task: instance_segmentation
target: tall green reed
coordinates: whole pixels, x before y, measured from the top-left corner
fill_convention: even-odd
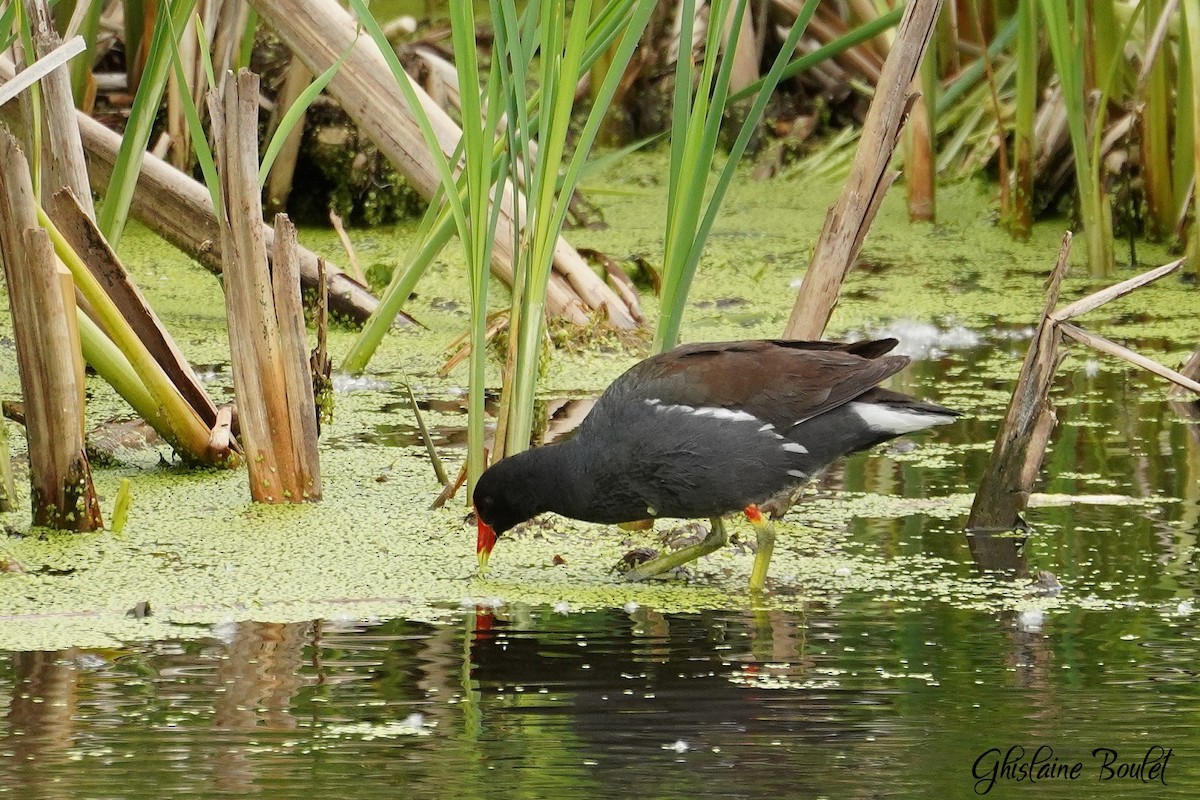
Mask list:
[[[1188,41],[1189,51],[1188,71],[1190,80],[1188,96],[1179,98],[1179,105],[1186,104],[1192,108],[1191,121],[1193,127],[1188,132],[1191,142],[1193,217],[1188,237],[1188,254],[1194,274],[1200,275],[1200,192],[1195,189],[1195,177],[1200,171],[1200,131],[1197,125],[1200,116],[1200,53],[1197,49],[1200,44],[1200,0],[1182,0],[1184,30],[1181,36]],[[1180,153],[1180,158],[1186,158],[1185,153]]]
[[[1051,53],[1057,70],[1067,117],[1079,197],[1079,209],[1090,272],[1101,275],[1110,274],[1114,263],[1111,211],[1100,178],[1100,162],[1093,155],[1092,134],[1097,126],[1102,126],[1104,106],[1097,106],[1095,119],[1088,112],[1088,94],[1085,82],[1084,3],[1079,0],[1069,4],[1058,0],[1043,0],[1041,7],[1046,26]]]
[[[1035,144],[1035,132],[1034,128],[1039,91],[1038,76],[1038,28],[1034,0],[1018,0],[1016,15],[1018,26],[1016,49],[1016,97],[1013,124],[1014,176],[1008,225],[1012,235],[1022,239],[1028,238],[1032,229]]]
[[[607,111],[655,4],[647,0],[610,3],[607,11],[617,10],[625,21],[611,55],[612,60],[571,149],[570,144],[576,88],[602,49],[596,38],[589,42],[589,31],[605,29],[593,26],[591,0],[576,2],[568,12],[563,3],[529,2],[523,21],[519,20],[513,3],[494,0],[491,5],[497,38],[495,51],[506,67],[500,71],[509,123],[505,137],[510,156],[510,180],[525,190],[518,198],[520,226],[515,226],[514,298],[508,335],[515,338],[502,406],[507,410],[497,448],[509,455],[528,448],[532,436],[536,382],[544,337],[546,293],[559,237],[574,192]],[[535,65],[539,102],[531,103],[527,94],[525,65]],[[530,134],[536,124],[536,141]]]
[[[681,10],[680,51],[676,67],[672,115],[669,182],[660,316],[655,331],[653,350],[659,352],[672,348],[678,343],[687,297],[707,239],[738,165],[771,95],[789,64],[789,59],[817,5],[817,0],[807,0],[766,76],[745,91],[754,93],[752,104],[712,188],[708,189],[709,176],[716,158],[721,122],[730,100],[729,83],[733,64],[732,49],[747,15],[747,0],[736,0],[728,36],[722,41],[720,26],[715,21],[728,18],[729,0],[715,0],[710,5],[704,57],[697,77],[687,44],[692,41],[696,0],[683,0]]]
[[[110,179],[97,215],[97,224],[109,243],[116,248],[124,231],[141,164],[160,106],[172,60],[173,31],[181,30],[195,7],[196,0],[175,0],[169,3],[162,3],[156,18],[144,70],[141,75],[134,101]]]
[[[345,372],[357,373],[364,369],[390,329],[393,321],[414,289],[428,266],[454,234],[455,220],[448,205],[434,201],[428,208],[412,245],[401,261],[404,266],[394,272],[390,283],[381,296],[379,305],[349,349],[340,366]],[[606,3],[591,24],[587,36],[587,46],[583,58],[583,69],[589,69],[604,55],[629,24],[631,3],[624,1],[616,3]],[[527,132],[522,135],[536,142],[540,120],[539,111],[544,87],[534,85],[519,113],[508,114],[511,119],[525,119],[527,128],[516,122],[514,129]],[[496,153],[508,147],[507,137],[499,136],[495,143]],[[463,157],[463,147],[461,141],[450,161],[457,164]],[[495,179],[500,179],[498,154],[493,163]],[[524,13],[526,19],[537,19],[531,15],[530,6],[526,5]],[[593,88],[597,94],[604,85],[604,81],[597,81]],[[519,68],[529,76],[529,67],[523,64]],[[493,13],[493,20],[502,18],[503,8],[500,15]],[[494,52],[504,52],[498,47],[494,46]]]
[[[494,64],[490,77],[486,103],[480,100],[478,54],[472,3],[452,4],[452,32],[463,105],[463,159],[460,185],[453,166],[443,151],[428,115],[423,110],[417,92],[382,30],[363,0],[349,0],[362,27],[378,46],[420,129],[441,180],[442,196],[450,208],[467,258],[472,309],[468,401],[468,481],[471,488],[486,464],[483,446],[486,308],[492,246],[499,214],[499,205],[491,206],[493,162],[495,158],[494,137],[502,111],[497,95],[499,80]]]
[[[1153,62],[1143,66],[1144,78],[1139,86],[1140,96],[1134,99],[1139,105],[1140,138],[1142,145],[1142,170],[1145,189],[1148,233],[1155,238],[1165,238],[1175,229],[1176,210],[1172,187],[1172,160],[1170,146],[1171,112],[1172,96],[1170,79],[1171,61],[1169,48],[1159,47],[1153,52],[1153,39],[1160,24],[1164,24],[1163,14],[1166,9],[1166,0],[1146,0],[1146,23],[1144,27],[1143,54]]]
[[[492,247],[504,194],[514,206],[515,281],[509,335],[515,339],[513,365],[506,378],[502,442],[495,447],[511,453],[528,446],[532,429],[534,394],[543,334],[546,291],[568,202],[625,67],[653,10],[653,0],[630,0],[607,4],[594,22],[590,20],[591,2],[575,3],[569,13],[562,3],[529,2],[518,15],[515,3],[494,1],[490,7],[495,33],[491,67],[481,101],[471,89],[480,85],[474,18],[467,3],[452,6],[452,34],[459,79],[464,134],[452,162],[461,169],[457,179],[420,106],[410,80],[362,0],[350,1],[364,28],[380,48],[419,125],[441,176],[441,195],[451,214],[432,206],[421,226],[430,237],[414,249],[412,262],[394,279],[373,321],[343,365],[353,369],[365,366],[387,327],[424,268],[449,236],[448,220],[453,219],[468,260],[472,307],[468,399],[468,492],[485,466],[483,442],[487,307],[486,302]],[[575,89],[585,70],[616,41],[616,66],[601,84],[596,99],[571,147]],[[503,176],[522,191],[495,188]],[[530,94],[526,81],[534,76],[538,88]]]

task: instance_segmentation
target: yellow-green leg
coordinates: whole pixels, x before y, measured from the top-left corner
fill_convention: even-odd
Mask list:
[[[699,543],[682,548],[674,552],[664,554],[643,563],[625,573],[625,577],[630,580],[643,580],[670,570],[713,552],[726,544],[728,539],[722,520],[718,518],[712,518],[710,533]]]
[[[749,584],[749,588],[752,593],[758,593],[764,589],[767,572],[774,547],[775,536],[773,523],[761,514],[756,505],[750,505],[745,510],[746,516],[755,527],[757,536],[757,549]]]

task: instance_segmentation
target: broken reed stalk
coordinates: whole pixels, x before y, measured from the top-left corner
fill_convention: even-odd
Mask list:
[[[86,532],[104,527],[84,448],[81,374],[78,335],[69,318],[74,316],[74,291],[65,292],[48,234],[39,225],[28,163],[15,139],[6,131],[0,131],[0,238],[25,408],[34,525]]]
[[[186,459],[222,466],[232,466],[230,453],[213,452],[210,447],[210,426],[168,373],[169,361],[161,362],[149,345],[154,343],[148,328],[138,330],[125,315],[137,316],[135,309],[120,306],[135,302],[132,291],[124,294],[113,284],[111,295],[106,287],[113,283],[111,264],[106,264],[95,273],[85,263],[84,254],[95,264],[105,257],[118,264],[99,232],[91,232],[88,245],[81,254],[70,244],[54,222],[43,212],[39,212],[39,221],[51,238],[59,258],[69,269],[80,294],[86,299],[91,316],[79,315],[86,332],[83,345],[90,364]],[[59,208],[78,227],[93,229],[95,224],[79,211],[71,218],[68,202]],[[191,368],[176,368],[185,386],[184,377]],[[195,383],[195,389],[203,398],[203,390]],[[155,332],[166,338],[162,330]],[[115,350],[119,358],[110,356]]]
[[[1060,322],[1058,327],[1064,335],[1093,349],[1121,359],[1172,382],[1176,386],[1200,394],[1200,383],[1180,373],[1165,367],[1140,354],[1106,338],[1088,332],[1070,323]]]
[[[1047,301],[1038,329],[1031,342],[1013,392],[1013,396],[973,502],[967,524],[967,530],[1010,530],[1021,526],[1021,514],[1027,505],[1033,482],[1056,420],[1048,397],[1058,360],[1058,345],[1060,337],[1051,318],[1068,265],[1072,236],[1069,231],[1064,237],[1057,262],[1049,280]]]
[[[1010,405],[976,495],[967,524],[968,530],[1009,530],[1021,525],[1020,515],[1026,506],[1055,422],[1048,395],[1058,361],[1058,344],[1066,337],[1104,353],[1115,356],[1173,382],[1175,387],[1200,394],[1200,383],[1191,376],[1179,373],[1108,339],[1085,331],[1067,321],[1176,271],[1185,263],[1180,259],[1096,292],[1059,309],[1054,309],[1070,248],[1071,234],[1065,236],[1058,263],[1051,277],[1046,308],[1019,375]],[[1200,370],[1200,355],[1192,357]]]
[[[134,334],[164,371],[172,384],[204,424],[211,429],[216,419],[215,405],[200,383],[193,369],[129,275],[127,270],[104,238],[73,190],[68,188],[55,193],[51,206],[56,210],[51,213],[55,226],[72,250],[77,253],[97,284],[102,287]]]
[[[273,267],[270,273],[275,318],[279,329],[280,359],[287,396],[288,430],[292,438],[293,463],[291,469],[295,472],[304,499],[319,500],[322,493],[317,445],[319,434],[314,385],[310,365],[302,297],[296,229],[285,214],[276,214]]]
[[[64,69],[55,69],[40,81],[42,108],[41,196],[45,198],[54,195],[60,188],[69,187],[74,191],[85,213],[94,220],[95,212],[88,180],[83,148],[77,125],[70,73]],[[63,43],[53,25],[46,0],[25,0],[25,6],[32,22],[35,51],[39,59],[50,54]],[[53,212],[53,201],[46,207]]]
[[[263,232],[260,188],[258,181],[258,76],[244,70],[226,74],[220,97],[215,90],[209,93],[209,111],[222,192],[223,218],[221,224],[224,283],[237,411],[253,499],[262,503],[300,502],[321,498],[316,446],[316,418],[303,331],[294,230],[285,220],[274,234],[276,263],[274,286],[268,266],[266,238]]]
[[[913,83],[912,92],[916,95],[909,121],[904,133],[904,152],[905,184],[910,222],[933,222],[936,218],[936,163],[932,133],[933,125],[932,116],[935,106],[933,93],[929,90],[937,84],[927,76],[934,62],[931,51],[923,61],[920,73]]]
[[[1111,301],[1126,295],[1138,288],[1162,278],[1180,268],[1185,260],[1179,259],[1096,292],[1051,313],[1051,317],[1057,322],[1065,321],[1082,315]]]
[[[896,173],[889,171],[889,164],[911,103],[908,91],[930,39],[942,4],[941,0],[912,0],[907,5],[865,122],[850,176],[839,199],[829,211],[784,333],[786,338],[819,339],[836,305],[842,283],[853,265],[868,230],[887,190],[896,178]]]

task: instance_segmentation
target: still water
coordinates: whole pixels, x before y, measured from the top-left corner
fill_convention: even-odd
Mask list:
[[[895,558],[920,554],[949,576],[1017,587],[1031,599],[996,611],[937,590],[900,599],[870,585],[820,592],[798,611],[725,609],[673,614],[635,605],[589,612],[521,604],[455,608],[444,625],[397,619],[322,619],[302,623],[230,622],[191,631],[191,638],[88,650],[0,653],[0,795],[23,798],[151,798],[175,796],[535,798],[614,797],[938,798],[942,797],[1193,798],[1200,787],[1200,615],[1194,603],[1200,450],[1196,424],[1162,400],[1163,387],[1119,368],[1092,372],[1078,364],[1059,391],[1060,429],[1047,459],[1046,504],[1030,511],[1030,537],[968,541],[956,520],[922,513],[855,517],[814,544],[835,553],[869,549]],[[975,416],[941,437],[943,457],[914,461],[897,452],[856,458],[825,476],[812,501],[873,492],[912,499],[968,491],[977,478],[1001,412],[979,350],[919,363],[911,377],[922,395],[953,405],[974,407]],[[931,387],[945,374],[971,374],[977,396],[939,397]],[[1042,570],[1054,575],[1023,589]]]

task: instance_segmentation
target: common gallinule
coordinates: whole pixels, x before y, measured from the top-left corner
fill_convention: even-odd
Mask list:
[[[959,413],[876,385],[910,363],[906,356],[885,355],[898,343],[894,338],[845,344],[815,341],[761,340],[688,344],[643,360],[618,377],[601,396],[572,439],[520,453],[497,462],[480,477],[473,495],[478,527],[477,554],[484,570],[498,535],[546,511],[585,521],[613,524],[658,517],[711,518],[711,531],[701,542],[644,562],[625,574],[632,579],[645,579],[714,551],[728,541],[721,517],[742,510],[757,529],[758,547],[750,582],[751,590],[762,590],[774,542],[773,528],[757,506],[790,493],[835,459],[910,432],[952,422]]]

